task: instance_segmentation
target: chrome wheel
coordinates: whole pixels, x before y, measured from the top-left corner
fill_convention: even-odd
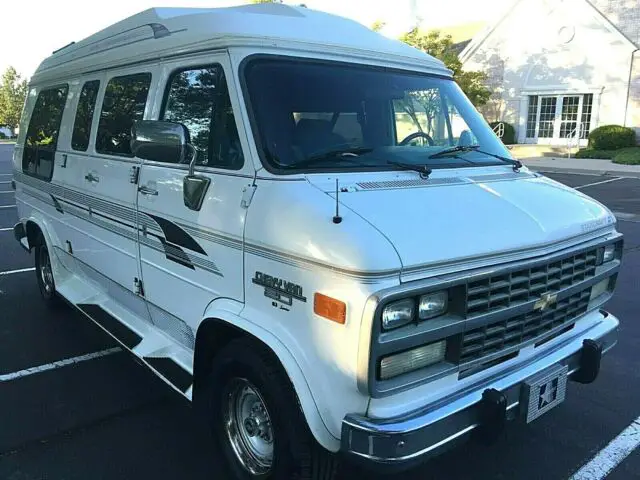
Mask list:
[[[247,471],[254,475],[261,475],[269,472],[273,464],[274,450],[274,438],[271,420],[264,401],[258,390],[247,379],[235,378],[230,381],[225,390],[222,403],[224,425],[228,439],[238,460]]]
[[[39,261],[38,263],[39,267],[39,273],[42,283],[42,287],[46,296],[51,295],[54,291],[54,283],[53,276],[50,259],[47,249],[43,245],[38,249]]]

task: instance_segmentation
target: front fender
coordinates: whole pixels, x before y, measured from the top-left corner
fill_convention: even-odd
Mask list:
[[[212,319],[220,320],[251,335],[269,347],[279,360],[287,373],[294,387],[307,423],[316,440],[327,450],[338,452],[340,445],[339,439],[332,435],[322,419],[321,415],[302,370],[292,354],[281,341],[267,330],[241,316],[244,304],[228,299],[220,299],[211,303],[207,308],[204,315],[205,321]]]

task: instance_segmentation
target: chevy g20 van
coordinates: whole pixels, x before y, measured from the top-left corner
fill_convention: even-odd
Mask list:
[[[618,320],[601,307],[611,297],[620,265],[622,242],[613,214],[591,198],[528,170],[512,157],[458,87],[440,61],[346,19],[288,5],[251,5],[216,10],[156,9],[145,11],[54,53],[42,63],[31,81],[13,160],[19,218],[14,235],[26,250],[34,252],[38,285],[47,304],[63,298],[114,337],[206,416],[231,471],[239,478],[332,478],[340,455],[370,466],[403,469],[473,436],[487,442],[498,435],[508,419],[529,423],[562,402],[570,380],[587,383],[596,379],[602,355],[616,343]]]

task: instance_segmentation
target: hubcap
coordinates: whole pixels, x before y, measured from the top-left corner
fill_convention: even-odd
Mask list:
[[[51,264],[48,252],[46,248],[42,247],[39,250],[39,257],[40,275],[42,283],[44,290],[47,294],[51,294],[54,289],[54,284],[52,271]]]
[[[248,472],[254,475],[266,474],[272,468],[274,452],[274,440],[271,420],[264,401],[258,390],[246,379],[236,378],[229,382],[225,390],[224,401],[222,406],[224,422],[227,436],[235,454],[242,465]]]

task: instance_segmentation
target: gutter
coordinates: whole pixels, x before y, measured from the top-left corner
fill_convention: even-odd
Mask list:
[[[628,85],[626,102],[625,107],[624,121],[623,125],[627,128],[627,118],[629,107],[630,96],[631,88],[631,84],[633,71],[635,54],[640,50],[640,48],[636,48],[631,54],[631,59],[628,80]]]

